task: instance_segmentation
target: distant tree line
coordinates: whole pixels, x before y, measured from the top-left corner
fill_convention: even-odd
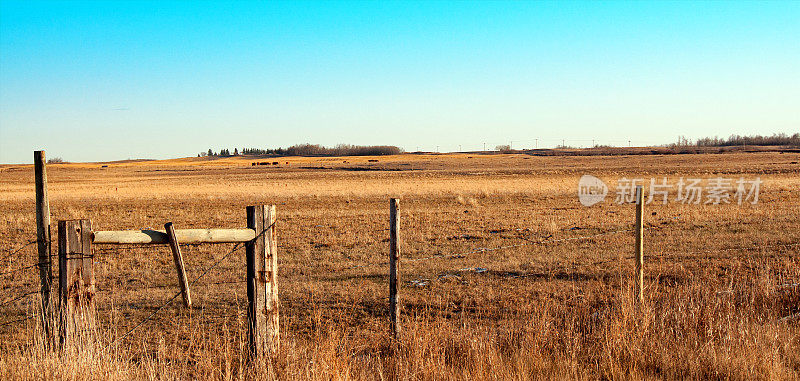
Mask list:
[[[779,133],[768,136],[757,135],[749,136],[732,135],[726,139],[715,137],[711,138],[709,137],[698,139],[694,142],[682,136],[678,138],[678,142],[671,146],[684,147],[692,146],[703,147],[714,147],[737,146],[749,145],[762,146],[800,146],[800,133],[796,133],[790,136],[784,133]]]
[[[200,153],[197,157],[226,157],[242,155],[253,156],[372,156],[402,154],[404,150],[395,146],[364,146],[344,144],[340,144],[334,147],[327,147],[315,144],[299,144],[284,148],[281,147],[273,149],[247,148],[242,148],[240,152],[236,147],[231,155],[230,149],[221,149],[218,153],[210,149]]]
[[[238,156],[239,152],[237,148],[235,148],[233,153],[232,155],[229,149],[222,149],[218,152],[213,151],[212,149],[208,149],[208,151],[201,152],[196,156],[201,157],[223,157]]]

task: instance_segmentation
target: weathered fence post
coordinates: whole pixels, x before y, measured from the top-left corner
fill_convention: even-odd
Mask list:
[[[174,226],[172,222],[168,222],[164,226],[169,241],[169,245],[172,252],[178,278],[179,287],[180,287],[183,299],[183,303],[186,308],[191,308],[192,303],[190,293],[189,286],[186,275],[184,263],[180,249],[179,243],[176,238]]]
[[[643,227],[644,205],[643,190],[642,186],[636,186],[636,209],[635,232],[635,265],[636,279],[635,283],[636,297],[638,303],[643,305],[644,299],[644,295],[643,291],[644,285],[644,276],[643,267],[644,263],[643,236]]]
[[[399,200],[393,197],[390,201],[390,237],[389,260],[389,296],[390,318],[391,330],[394,338],[397,338],[401,329],[399,318],[400,314],[400,307],[398,297],[398,290],[399,274],[398,269],[400,257],[398,244],[399,226],[398,208]]]
[[[247,283],[248,307],[248,341],[251,358],[256,359],[265,355],[275,355],[279,347],[279,310],[277,280],[277,247],[275,233],[276,214],[274,205],[266,206],[247,206],[247,227],[255,230],[256,235],[254,239],[246,243]]]
[[[61,348],[69,345],[74,341],[84,341],[94,335],[95,319],[95,281],[93,269],[92,240],[91,220],[80,220],[58,221],[59,278],[59,333]]]
[[[55,345],[53,325],[53,304],[51,300],[52,276],[50,215],[48,194],[45,151],[34,151],[35,192],[36,204],[36,217],[38,252],[38,264],[41,287],[40,288],[41,299],[40,314],[42,327],[46,346]]]

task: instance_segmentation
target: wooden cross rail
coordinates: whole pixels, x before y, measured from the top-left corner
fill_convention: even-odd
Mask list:
[[[245,228],[238,229],[178,229],[174,230],[177,241],[183,244],[212,243],[234,243],[247,242],[253,240],[256,236],[255,229]],[[93,231],[93,244],[169,244],[169,238],[165,230],[129,230],[125,231]]]

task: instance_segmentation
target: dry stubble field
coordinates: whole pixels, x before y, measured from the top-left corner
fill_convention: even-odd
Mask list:
[[[741,153],[700,155],[587,157],[541,157],[522,155],[407,155],[376,158],[287,158],[277,166],[249,166],[256,159],[182,160],[127,163],[49,165],[52,220],[90,218],[96,230],[160,228],[169,220],[179,227],[245,227],[245,205],[277,204],[282,347],[275,360],[255,370],[245,366],[246,304],[244,249],[235,252],[193,286],[194,310],[182,310],[178,299],[127,337],[119,338],[177,292],[172,256],[167,246],[95,246],[99,343],[95,349],[60,357],[41,349],[35,318],[0,326],[0,373],[12,379],[235,379],[247,378],[331,379],[731,378],[794,379],[800,378],[800,257],[800,154]],[[603,204],[583,208],[575,195],[582,174],[597,175],[614,188],[618,178],[730,177],[764,180],[758,205],[686,205],[676,202],[646,205],[646,303],[638,310],[632,300],[633,233],[597,234],[633,228],[634,206],[613,204],[613,193]],[[36,314],[37,295],[15,298],[37,290],[37,270],[13,271],[37,262],[34,244],[13,255],[12,250],[35,238],[33,166],[0,166],[0,304],[0,325]],[[401,197],[401,290],[403,334],[396,347],[390,339],[387,314],[388,200]],[[188,277],[193,279],[230,250],[233,245],[184,246]]]

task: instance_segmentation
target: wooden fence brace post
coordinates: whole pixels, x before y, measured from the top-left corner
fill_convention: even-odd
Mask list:
[[[278,352],[280,338],[279,329],[279,309],[277,279],[277,246],[275,232],[276,211],[274,205],[264,206],[247,206],[247,227],[255,230],[256,235],[254,239],[246,243],[247,284],[248,304],[248,346],[251,359],[255,360],[266,355],[274,356]]]
[[[166,233],[168,237],[170,247],[172,252],[178,278],[178,282],[182,294],[184,307],[191,308],[192,303],[190,293],[189,286],[186,275],[184,263],[179,245],[175,235],[175,230],[172,222],[169,222],[164,225]]]
[[[92,241],[92,232],[90,219],[59,221],[58,226],[59,274],[59,340],[62,348],[75,342],[85,342],[93,333],[95,326],[95,281],[93,268]]]
[[[50,346],[55,344],[55,339],[53,325],[53,303],[51,299],[52,282],[53,278],[52,272],[50,216],[48,195],[45,151],[34,151],[35,192],[36,204],[36,220],[38,248],[38,264],[41,287],[40,288],[41,299],[40,314],[42,327],[45,338],[45,345]]]
[[[642,186],[636,186],[636,210],[635,233],[635,266],[636,278],[635,285],[637,302],[641,305],[644,301],[644,296],[643,292],[644,284],[644,274],[643,267],[644,263],[643,236],[644,200]]]
[[[398,298],[399,267],[400,255],[398,244],[399,226],[399,222],[398,209],[399,199],[393,198],[390,201],[390,239],[389,262],[389,296],[390,318],[391,330],[394,338],[397,339],[401,330],[400,321],[400,306]]]

